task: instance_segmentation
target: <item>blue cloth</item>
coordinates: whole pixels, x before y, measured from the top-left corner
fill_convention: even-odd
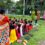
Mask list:
[[[0,44],[2,42],[1,38],[0,40]]]

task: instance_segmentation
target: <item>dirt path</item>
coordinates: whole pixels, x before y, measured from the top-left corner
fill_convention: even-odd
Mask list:
[[[45,45],[45,40],[41,41],[40,41],[38,45]]]

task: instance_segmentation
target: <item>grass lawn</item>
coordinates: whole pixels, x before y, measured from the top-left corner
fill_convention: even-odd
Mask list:
[[[11,14],[13,15],[9,14],[8,13],[9,18],[14,18],[15,17],[17,19],[24,19],[31,20],[31,16],[27,15],[15,15]]]
[[[39,25],[40,23],[39,28],[37,32],[33,32],[33,37],[31,37],[29,44],[30,45],[40,45],[38,44],[42,39],[42,41],[45,40],[45,26],[44,21],[39,21]]]
[[[39,43],[42,39],[42,41],[45,40],[45,25],[44,21],[41,20],[37,23],[39,23],[39,27],[38,31],[33,31],[33,30],[29,33],[33,34],[33,35],[28,42],[28,44],[26,45],[39,45]],[[22,45],[24,44],[20,44],[16,42],[14,42],[13,45]]]

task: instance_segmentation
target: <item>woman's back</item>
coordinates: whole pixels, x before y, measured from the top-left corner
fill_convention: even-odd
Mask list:
[[[9,45],[9,20],[7,16],[4,15],[4,10],[1,9],[0,12],[0,37],[1,35],[0,40],[1,40],[0,44],[3,45],[1,44],[8,45],[6,43],[8,43],[8,44]]]

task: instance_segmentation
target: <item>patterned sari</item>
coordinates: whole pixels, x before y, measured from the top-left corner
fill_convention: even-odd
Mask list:
[[[6,19],[5,16],[2,16],[2,19],[0,15],[0,45],[9,45],[9,22],[8,24],[7,20],[4,19]]]

